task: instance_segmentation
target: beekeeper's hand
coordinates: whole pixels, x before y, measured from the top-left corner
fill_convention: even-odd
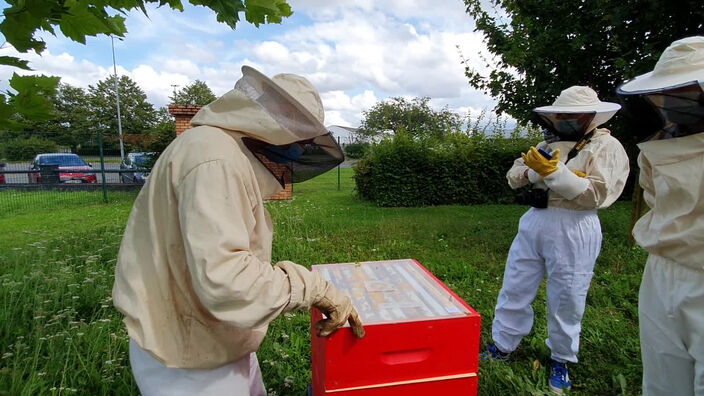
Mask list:
[[[317,331],[317,335],[323,337],[327,336],[333,333],[348,322],[350,323],[352,331],[357,338],[362,338],[366,335],[361,321],[349,297],[337,290],[329,281],[325,280],[320,276],[316,276],[316,281],[320,286],[318,295],[314,297],[312,305],[321,311],[327,318],[321,320],[315,323],[314,327]]]
[[[535,147],[531,147],[529,151],[522,155],[525,164],[539,174],[543,178],[555,172],[558,168],[560,150],[558,149],[552,152],[552,159],[548,159],[541,155]]]

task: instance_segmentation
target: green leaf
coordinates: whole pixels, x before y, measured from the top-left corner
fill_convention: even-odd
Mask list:
[[[158,2],[160,7],[166,5],[175,10],[177,10],[183,12],[183,6],[180,0],[148,0],[151,2]]]
[[[205,6],[213,10],[217,16],[217,21],[225,23],[233,29],[235,29],[238,21],[239,23],[239,12],[245,11],[245,6],[241,0],[190,0],[191,4]]]
[[[14,106],[7,102],[4,94],[0,94],[0,129],[4,130],[8,129],[11,130],[17,130],[21,129],[21,124],[18,123],[10,118],[14,114],[16,113]]]
[[[102,7],[97,7],[93,6],[86,0],[68,0],[66,3],[69,7],[68,13],[63,16],[59,25],[63,34],[74,41],[85,44],[85,36],[95,36],[100,33],[105,34],[113,34],[122,35],[126,30],[124,26],[124,19],[120,16],[110,17]]]
[[[10,86],[18,93],[11,97],[10,102],[16,112],[28,119],[36,121],[45,121],[53,118],[53,105],[51,99],[56,96],[60,77],[36,76],[19,76],[15,72],[10,80]]]
[[[6,9],[5,19],[0,25],[0,29],[8,43],[12,44],[15,49],[20,52],[26,52],[32,50],[39,54],[44,50],[46,45],[43,41],[37,40],[33,38],[34,31],[39,28],[39,20],[26,13],[7,14]]]
[[[28,61],[19,59],[19,58],[7,56],[0,56],[0,65],[6,65],[16,67],[25,70],[32,70],[28,65]]]
[[[281,23],[283,17],[288,17],[293,14],[290,7],[285,0],[245,0],[246,11],[245,14],[246,20],[256,26],[263,23]]]

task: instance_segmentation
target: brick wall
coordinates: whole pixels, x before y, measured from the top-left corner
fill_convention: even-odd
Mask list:
[[[178,135],[190,128],[190,121],[195,114],[197,113],[201,106],[193,105],[168,105],[169,112],[175,117],[175,124],[176,134]],[[272,196],[267,198],[267,200],[290,200],[292,197],[292,186],[290,182],[290,175],[286,174],[285,179],[286,181],[284,190]],[[282,167],[282,172],[285,170]]]

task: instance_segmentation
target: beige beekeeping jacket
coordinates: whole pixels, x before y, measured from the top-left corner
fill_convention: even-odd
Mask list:
[[[651,209],[635,225],[633,234],[638,244],[647,251],[675,262],[699,270],[704,270],[704,132],[693,135],[672,139],[645,142],[638,145],[641,151],[638,160],[640,171],[639,181],[644,191],[644,199]]]
[[[567,168],[584,172],[589,183],[587,190],[570,200],[564,198],[550,189],[548,206],[576,210],[589,210],[607,208],[618,199],[624,188],[629,172],[629,162],[628,157],[621,143],[611,135],[608,129],[597,129],[590,142],[571,160],[566,164]],[[522,158],[517,158],[507,174],[508,184],[514,189],[522,187],[531,183],[525,174],[528,169]],[[551,150],[560,149],[560,161],[564,163],[575,142],[560,141],[548,144],[541,142],[538,147],[547,148]],[[547,188],[541,181],[536,181],[535,188]]]
[[[311,306],[311,272],[288,261],[271,266],[272,223],[262,201],[263,195],[276,192],[277,181],[242,144],[240,133],[205,125],[188,130],[175,139],[157,161],[146,184],[138,195],[128,221],[119,252],[113,290],[114,305],[123,314],[129,335],[140,346],[169,367],[186,368],[211,368],[237,360],[258,349],[267,329],[267,324],[284,311]],[[208,122],[208,117],[200,117],[201,125]]]

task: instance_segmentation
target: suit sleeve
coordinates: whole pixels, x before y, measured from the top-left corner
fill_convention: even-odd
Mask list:
[[[614,137],[607,140],[601,149],[592,154],[587,163],[585,171],[589,184],[586,190],[571,201],[575,202],[586,209],[600,209],[608,207],[618,199],[625,186],[630,170],[628,157],[622,145]]]
[[[638,157],[638,165],[640,169],[639,176],[639,183],[643,190],[643,197],[647,205],[652,209],[655,204],[655,190],[652,175],[652,167],[646,157],[641,152]]]
[[[512,189],[516,189],[524,186],[529,184],[529,179],[525,177],[525,172],[530,169],[524,162],[523,158],[519,158],[514,161],[512,166],[507,173],[506,177],[509,185]]]

